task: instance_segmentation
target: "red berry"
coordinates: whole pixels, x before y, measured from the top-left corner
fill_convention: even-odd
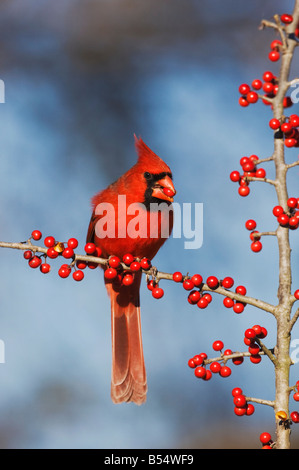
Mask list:
[[[24,250],[23,256],[26,260],[30,260],[33,256],[33,252],[30,250],[26,250],[25,252]]]
[[[186,290],[190,290],[194,289],[194,284],[192,280],[188,278],[189,279],[185,279],[183,283],[183,288]]]
[[[153,289],[156,285],[156,284],[154,280],[150,280],[147,284],[147,287],[151,292]]]
[[[44,245],[49,248],[52,247],[54,247],[55,243],[56,243],[55,238],[51,236],[47,236],[44,240]]]
[[[206,308],[207,307],[209,303],[207,299],[203,296],[202,299],[201,297],[197,303],[197,306],[202,309]]]
[[[255,355],[259,354],[260,350],[260,348],[258,344],[253,342],[251,343],[250,344],[248,348],[248,352],[249,350],[250,354]]]
[[[66,278],[70,275],[71,271],[71,269],[68,265],[64,264],[59,268],[58,273],[61,278]]]
[[[197,378],[204,378],[206,374],[206,370],[205,367],[199,366],[195,368],[194,373]]]
[[[211,379],[212,377],[212,372],[208,369],[207,368],[205,376],[203,377],[203,381],[204,380],[206,381]]]
[[[250,231],[255,229],[257,225],[255,220],[250,219],[246,221],[245,225],[246,229]]]
[[[40,266],[42,262],[40,257],[36,256],[35,254],[31,259],[30,258],[28,263],[31,268],[36,268]]]
[[[230,178],[232,182],[239,182],[240,178],[241,177],[239,172],[238,171],[234,171],[230,173]]]
[[[221,282],[221,283],[224,288],[229,289],[234,285],[234,280],[230,277],[225,277]]]
[[[199,287],[203,283],[203,279],[201,275],[199,274],[194,274],[191,278],[192,283],[193,281],[194,286]]]
[[[236,302],[233,306],[233,311],[238,314],[242,313],[243,312],[245,307],[243,303],[239,302]]]
[[[196,365],[193,358],[190,358],[188,361],[188,366],[191,368],[195,368],[196,366]]]
[[[140,271],[141,267],[140,262],[136,261],[133,261],[130,265],[130,270],[134,272],[139,271]]]
[[[299,413],[296,411],[295,411],[291,413],[290,416],[293,422],[295,423],[299,423]]]
[[[298,204],[297,198],[293,197],[292,197],[287,200],[287,204],[289,208],[293,208],[295,209],[297,208],[297,204]]]
[[[90,242],[85,245],[84,249],[87,254],[91,255],[96,251],[96,247],[94,243],[93,243]]]
[[[201,296],[201,294],[198,290],[194,290],[190,292],[188,296],[188,300],[189,300],[191,304],[196,304],[199,300]]]
[[[128,253],[129,254],[125,254],[123,257],[123,262],[128,266],[134,261],[134,257],[133,255]]]
[[[295,392],[293,395],[293,399],[296,401],[299,401],[299,392]]]
[[[266,328],[262,327],[261,326],[261,331],[262,329],[261,333],[257,334],[258,338],[262,338],[262,339],[266,337],[267,336],[267,332]]]
[[[238,365],[242,364],[244,360],[243,356],[239,356],[241,357],[236,357],[232,359],[232,362],[235,364],[233,365]]]
[[[218,287],[219,283],[218,279],[216,278],[218,277],[213,276],[209,276],[206,281],[206,284],[212,289],[216,289]]]
[[[292,114],[289,119],[290,119],[290,123],[291,123],[293,128],[295,128],[299,126],[299,116],[295,114]]]
[[[220,340],[216,340],[218,341],[214,341],[212,346],[215,351],[221,351],[223,349],[224,345],[224,343]]]
[[[142,269],[146,270],[150,269],[151,265],[151,261],[147,258],[142,258],[140,262],[140,265]]]
[[[212,297],[209,293],[205,293],[202,298],[206,300],[208,304],[212,301]]]
[[[255,88],[253,89],[258,90],[262,88],[262,81],[258,79],[257,79],[253,80],[253,81],[251,85],[252,85],[252,88]]]
[[[294,297],[297,299],[295,300],[299,300],[299,289],[294,292]]]
[[[235,405],[235,406],[239,407],[243,407],[246,406],[246,399],[244,395],[240,394],[236,395],[233,401]]]
[[[280,225],[284,226],[288,225],[289,221],[289,216],[286,214],[280,214],[282,215],[278,216],[277,220]]]
[[[257,355],[252,355],[250,356],[250,360],[252,363],[257,364],[261,362],[262,358],[259,354],[255,354]]]
[[[250,328],[246,330],[245,333],[245,337],[249,339],[252,339],[256,337],[256,333],[254,329]]]
[[[238,188],[238,192],[240,196],[245,197],[249,195],[250,191],[250,190],[249,186],[241,186]]]
[[[289,219],[289,224],[290,228],[297,229],[299,225],[299,221],[297,217],[294,216]]]
[[[246,288],[245,287],[240,285],[241,286],[237,286],[235,290],[235,292],[241,295],[245,296],[247,292]]]
[[[196,366],[198,366],[202,364],[203,362],[207,357],[208,356],[204,353],[200,353],[202,354],[196,355],[193,357],[193,360]]]
[[[227,356],[233,354],[233,351],[230,349],[226,349],[225,351],[224,349],[223,355]]]
[[[273,50],[279,50],[279,46],[282,46],[282,42],[279,40],[276,39],[272,41],[270,45],[270,48]]]
[[[239,102],[240,106],[245,107],[246,107],[250,104],[249,103],[245,97],[241,96],[239,99]]]
[[[279,51],[275,50],[269,52],[268,57],[270,61],[275,62],[279,60],[280,59],[280,55]]]
[[[260,252],[262,249],[262,243],[260,241],[256,241],[251,244],[251,250],[254,252]]]
[[[162,288],[158,287],[154,287],[152,291],[152,295],[155,299],[159,299],[163,297],[164,296],[164,292]]]
[[[177,282],[182,282],[183,278],[183,276],[181,272],[177,272],[173,273],[173,277],[172,275],[174,281]]]
[[[287,133],[291,132],[292,130],[292,124],[288,122],[284,122],[281,126],[281,128],[282,132]]]
[[[274,75],[271,73],[273,72],[267,71],[265,72],[264,72],[263,76],[263,80],[266,82],[270,82],[274,79]]]
[[[79,270],[76,270],[75,272],[74,270],[73,277],[74,280],[79,282],[80,281],[84,278],[84,274],[83,271]]]
[[[247,403],[246,411],[246,415],[249,416],[253,414],[255,410],[254,404],[253,406],[250,402],[248,405]]]
[[[221,377],[227,377],[231,375],[231,369],[227,366],[222,366],[220,371],[219,373]]]
[[[277,119],[274,118],[269,121],[269,125],[271,129],[276,130],[280,128],[280,121]]]
[[[258,94],[256,92],[252,91],[248,93],[247,92],[246,98],[249,103],[256,103],[258,100]]]
[[[255,331],[256,336],[257,335],[261,334],[262,330],[261,326],[259,325],[255,325],[251,328]]]
[[[260,168],[256,170],[256,172],[255,176],[258,178],[265,178],[266,176],[266,171],[262,168]]]
[[[250,92],[250,86],[247,84],[241,84],[239,87],[239,91],[241,95],[245,95]]]
[[[42,234],[41,231],[37,230],[33,230],[31,235],[34,240],[40,240],[42,238]]]
[[[127,286],[132,285],[132,284],[134,280],[134,278],[132,274],[128,273],[123,276],[122,281],[123,285]]]
[[[77,260],[76,265],[77,268],[81,270],[86,268],[87,264],[85,261]]]
[[[78,240],[75,238],[70,238],[67,243],[67,245],[69,248],[76,249],[78,246]]]
[[[275,206],[272,211],[272,212],[275,217],[277,217],[283,214],[284,213],[284,209],[280,206]]]
[[[286,96],[288,97],[284,97],[283,100],[283,107],[287,108],[292,106],[293,103],[290,97],[291,96]]]
[[[219,373],[221,369],[221,364],[219,362],[215,361],[210,364],[210,368],[211,372],[215,373]]]
[[[111,268],[107,268],[104,273],[104,277],[108,280],[110,280],[116,278],[117,274],[117,270],[115,268],[109,267]]]
[[[246,413],[246,407],[234,407],[234,413],[238,416],[244,416]]]
[[[74,256],[74,252],[73,248],[67,247],[63,250],[62,255],[63,257],[67,259],[72,258]]]
[[[40,271],[45,274],[49,272],[50,272],[51,267],[48,263],[44,263],[40,265]]]
[[[263,444],[267,444],[272,440],[271,435],[267,432],[263,432],[260,436],[260,442]]]
[[[223,303],[226,308],[232,308],[234,304],[234,300],[228,297],[226,297],[223,299]]]
[[[110,267],[115,268],[115,269],[119,267],[120,265],[121,260],[120,259],[118,256],[111,256],[109,259],[108,263]]]
[[[242,389],[238,387],[235,387],[232,391],[232,396],[235,397],[239,395],[242,395],[243,393]]]
[[[260,240],[261,237],[259,236],[259,232],[256,230],[252,231],[250,234],[250,238],[252,241],[256,241]]]
[[[47,252],[47,256],[52,259],[58,258],[59,254],[53,247],[49,247],[51,248],[48,248]]]
[[[290,148],[295,146],[297,144],[297,140],[294,138],[288,138],[286,139],[285,139],[284,143],[286,147]]]
[[[280,17],[281,21],[285,24],[289,24],[292,23],[293,19],[293,16],[290,14],[282,14]]]

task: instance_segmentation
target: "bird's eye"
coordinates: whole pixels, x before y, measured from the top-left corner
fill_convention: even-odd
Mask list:
[[[152,176],[151,175],[149,172],[145,172],[144,175],[145,179],[150,180]]]

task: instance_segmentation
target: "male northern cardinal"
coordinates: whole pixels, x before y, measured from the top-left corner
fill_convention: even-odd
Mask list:
[[[109,259],[111,255],[117,256],[122,260],[124,255],[129,253],[136,258],[144,258],[152,259],[166,240],[163,231],[169,225],[168,237],[173,227],[173,210],[159,211],[156,218],[152,219],[150,215],[154,203],[163,203],[169,209],[175,193],[171,170],[141,139],[134,136],[138,159],[137,163],[116,181],[92,198],[93,211],[90,222],[87,235],[87,242],[92,242],[102,250],[102,257]],[[142,344],[139,289],[142,275],[140,271],[134,273],[134,282],[129,286],[121,285],[118,278],[116,283],[105,279],[106,287],[111,300],[112,357],[111,397],[114,403],[129,402],[140,404],[146,401],[147,383]],[[144,218],[148,229],[145,236],[130,237],[129,233],[118,236],[118,225],[125,223],[127,228],[134,215],[128,215],[118,205],[119,195],[126,196],[126,209],[133,203],[139,203],[140,213]],[[102,203],[111,203],[114,209],[110,222],[115,229],[115,236],[105,237],[97,229],[97,223],[103,216],[103,211],[98,210]],[[149,226],[156,223],[156,227]]]

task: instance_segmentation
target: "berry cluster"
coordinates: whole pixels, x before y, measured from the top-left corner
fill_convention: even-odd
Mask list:
[[[243,393],[242,389],[239,387],[235,387],[232,391],[233,400],[234,406],[234,413],[238,416],[242,416],[246,415],[249,416],[253,414],[255,410],[255,408],[253,404],[247,402],[246,396]]]
[[[224,347],[224,343],[220,340],[215,340],[212,345],[213,350],[221,353],[220,357],[212,359],[208,359],[207,354],[203,352],[194,356],[188,360],[188,366],[193,369],[194,369],[194,373],[197,378],[201,378],[205,380],[209,380],[212,378],[212,374],[218,374],[222,377],[229,377],[232,371],[230,367],[225,364],[230,358],[234,365],[238,365],[243,364],[244,358],[241,352],[239,356],[237,352],[234,353],[231,349],[226,349],[223,351]],[[209,363],[209,369],[206,367]]]
[[[74,250],[78,247],[78,240],[75,238],[70,238],[67,243],[57,242],[53,236],[48,236],[44,238],[44,245],[47,249],[46,253],[41,255],[37,255],[35,250],[24,250],[23,257],[28,261],[28,265],[32,268],[40,268],[40,271],[44,274],[50,273],[51,265],[47,262],[47,258],[56,259],[59,255],[67,259],[73,259],[69,265],[65,263],[60,266],[58,273],[61,278],[68,278],[74,268],[72,276],[75,281],[80,281],[84,278],[84,274],[82,270],[86,267],[87,263],[78,261],[75,264],[75,254]],[[29,241],[33,240],[37,241],[42,238],[42,234],[40,230],[33,230],[29,239]]]
[[[299,198],[292,197],[287,200],[288,211],[284,211],[283,207],[278,205],[274,207],[272,213],[277,218],[277,222],[282,226],[294,230],[298,228],[299,224]]]
[[[272,105],[272,100],[278,92],[278,78],[270,71],[268,70],[263,73],[262,80],[258,79],[254,79],[251,84],[251,88],[248,84],[244,83],[239,86],[239,91],[242,96],[239,98],[239,102],[240,106],[245,107],[249,106],[249,104],[257,102],[259,98],[262,100],[263,104],[270,106]],[[273,41],[271,44],[271,49],[270,53],[273,58],[276,57],[276,61],[280,58],[280,54],[278,50],[280,41]],[[283,107],[288,108],[292,105],[292,101],[290,97],[286,96],[283,100]],[[257,91],[261,90],[265,94],[259,95]]]
[[[277,119],[273,117],[269,122],[269,127],[277,132],[276,137],[284,138],[284,143],[286,147],[299,147],[299,116],[296,114],[292,114],[288,117],[286,117],[282,120]]]
[[[250,219],[246,221],[245,225],[246,229],[250,231],[251,249],[254,252],[260,252],[262,249],[262,244],[260,240],[261,236],[260,238],[259,232],[256,230],[257,225],[255,220],[251,219]]]
[[[249,183],[248,177],[252,177],[262,179],[266,178],[266,171],[262,168],[257,168],[257,163],[259,159],[256,155],[252,155],[249,157],[245,156],[240,159],[240,164],[242,168],[243,172],[242,174],[237,170],[230,172],[230,177],[231,181],[239,183],[239,187],[238,192],[240,196],[244,197],[248,196],[250,192]]]
[[[188,360],[188,366],[193,369],[196,377],[206,380],[210,380],[212,378],[212,374],[218,373],[221,377],[227,377],[231,375],[231,368],[226,364],[228,360],[232,360],[233,365],[241,365],[244,361],[244,357],[248,355],[248,353],[234,352],[230,349],[224,349],[224,343],[220,339],[213,342],[212,347],[214,351],[220,352],[220,357],[209,359],[206,353],[203,352],[192,357]],[[251,328],[246,329],[244,336],[244,342],[248,347],[248,351],[250,354],[250,361],[255,364],[258,364],[261,360],[261,346],[260,339],[267,337],[267,329],[259,325],[255,325]],[[243,414],[251,414],[254,412],[254,408],[248,405],[246,401],[242,404],[237,400],[239,404],[234,403],[237,408],[242,408],[242,411],[238,410],[240,416]],[[241,389],[233,389],[237,391]],[[298,401],[299,399],[299,392],[298,394]],[[209,370],[207,367],[209,364]]]
[[[113,284],[114,289],[120,288],[122,286],[129,286],[133,284],[134,280],[134,275],[138,272],[144,271],[148,271],[151,267],[151,262],[149,259],[145,258],[140,259],[135,257],[130,253],[126,253],[121,259],[115,255],[110,256],[108,260],[107,264],[105,268],[104,275],[106,281],[114,283]],[[155,288],[153,282],[151,289],[148,284],[149,290],[152,290],[153,297],[158,298],[154,294],[156,288],[163,290],[158,287]],[[161,296],[163,296],[163,292]]]
[[[204,309],[212,302],[212,297],[210,293],[202,293],[203,281],[203,277],[199,274],[195,274],[191,277],[187,276],[184,277],[181,272],[177,272],[173,273],[172,277],[174,281],[178,283],[182,283],[182,287],[189,292],[187,299],[191,305],[197,305],[200,309]],[[215,277],[215,287],[218,287],[218,281]]]
[[[267,329],[259,325],[255,325],[251,328],[247,329],[246,330],[244,334],[244,344],[249,347],[248,348],[248,352],[250,353],[250,361],[255,364],[257,364],[261,362],[262,356],[259,354],[261,350],[261,348],[257,341],[266,337],[267,335]]]
[[[223,305],[227,308],[232,308],[235,313],[237,314],[241,314],[244,310],[246,306],[246,303],[238,301],[236,301],[229,297],[225,297],[223,300]],[[245,286],[240,285],[235,288],[235,293],[239,294],[240,295],[245,296],[247,292],[247,290]]]

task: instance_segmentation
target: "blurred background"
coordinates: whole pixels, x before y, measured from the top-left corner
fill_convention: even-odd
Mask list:
[[[244,284],[250,296],[277,303],[277,255],[275,239],[266,237],[262,251],[255,255],[250,249],[249,233],[244,226],[246,219],[255,218],[261,231],[276,229],[272,208],[276,201],[273,186],[252,183],[250,197],[241,198],[229,177],[231,170],[238,170],[241,156],[255,154],[262,158],[270,156],[273,150],[272,132],[267,125],[272,111],[260,102],[244,110],[238,104],[238,85],[261,77],[265,69],[277,74],[279,65],[268,61],[269,44],[276,37],[273,30],[258,30],[262,18],[271,19],[275,13],[292,13],[294,1],[271,0],[183,1],[93,0],[2,0],[0,7],[0,77],[5,83],[5,104],[0,104],[0,191],[1,241],[26,241],[34,228],[63,242],[73,236],[79,239],[79,253],[83,251],[90,214],[90,197],[117,178],[136,162],[133,134],[140,136],[172,169],[177,193],[176,202],[201,202],[204,206],[204,243],[199,250],[185,250],[184,239],[170,239],[155,258],[155,265],[163,271],[234,277],[236,285]],[[0,276],[0,338],[5,342],[5,363],[0,365],[0,448],[95,448],[99,449],[218,448],[259,448],[259,433],[266,431],[275,434],[273,410],[259,404],[251,417],[238,417],[233,413],[232,388],[240,385],[247,396],[274,399],[274,378],[272,365],[264,356],[259,366],[245,360],[242,366],[232,366],[232,375],[225,379],[215,375],[208,383],[197,379],[186,363],[191,356],[204,351],[213,358],[212,342],[219,338],[234,352],[244,350],[244,330],[257,323],[268,328],[267,347],[275,346],[275,324],[271,315],[248,306],[241,316],[222,306],[222,297],[214,295],[211,306],[202,311],[188,304],[186,292],[173,283],[164,281],[165,294],[162,300],[153,299],[146,288],[144,278],[141,291],[143,340],[149,387],[147,403],[139,408],[133,404],[113,405],[110,399],[111,348],[110,335],[110,306],[99,270],[88,270],[82,283],[58,277],[59,261],[54,260],[48,276],[29,268],[20,251],[1,249]],[[298,196],[298,171],[295,167],[289,175],[290,195]],[[298,233],[292,233],[294,267],[298,265]],[[298,159],[298,150],[287,150],[288,162]],[[299,430],[293,425],[293,446],[298,447]],[[292,369],[291,383],[299,379],[297,362]],[[294,291],[299,285],[298,269],[294,269]],[[267,175],[273,176],[272,164],[266,164]],[[293,331],[295,340],[299,336],[297,325]],[[298,112],[298,105],[294,105],[291,112]],[[294,59],[295,74],[299,61]]]

